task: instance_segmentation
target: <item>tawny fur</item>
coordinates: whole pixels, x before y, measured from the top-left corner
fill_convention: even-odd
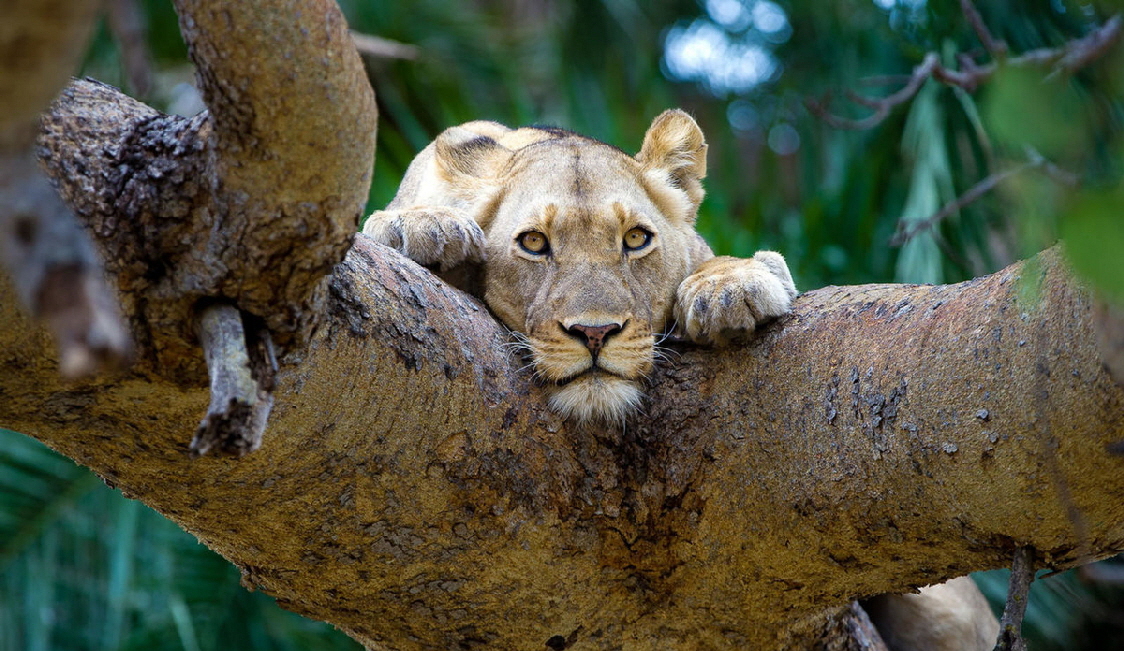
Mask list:
[[[444,272],[449,280],[481,295],[495,314],[512,330],[524,334],[535,373],[549,388],[551,406],[566,417],[584,421],[621,422],[642,403],[642,383],[655,367],[655,339],[675,322],[684,334],[699,343],[722,343],[788,311],[797,290],[781,255],[760,251],[753,259],[716,258],[694,229],[706,168],[706,140],[694,120],[683,111],[669,110],[655,118],[636,157],[592,139],[557,129],[527,128],[514,130],[492,122],[472,122],[448,129],[414,159],[393,202],[367,219],[363,232],[415,260]],[[581,326],[607,326],[620,326],[595,355],[578,332]],[[530,230],[544,235],[550,251],[539,254],[520,246],[519,237]],[[626,248],[624,236],[637,227],[652,235],[646,247]],[[483,286],[472,286],[473,275],[457,271],[483,261]]]
[[[890,651],[989,651],[996,643],[999,631],[999,624],[986,599],[971,578],[966,576],[922,588],[918,594],[892,595],[881,595],[866,602],[864,606]]]

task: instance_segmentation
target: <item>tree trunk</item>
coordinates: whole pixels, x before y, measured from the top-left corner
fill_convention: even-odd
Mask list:
[[[1034,546],[1040,566],[1064,567],[1124,549],[1124,474],[1105,446],[1124,436],[1124,394],[1100,367],[1093,342],[1090,301],[1073,285],[1054,251],[1041,257],[1041,287],[1035,304],[1020,303],[1023,266],[960,285],[841,287],[812,291],[798,299],[794,314],[765,330],[753,346],[724,350],[684,348],[651,381],[649,406],[622,430],[573,428],[546,410],[528,371],[506,353],[504,331],[480,304],[390,251],[361,238],[333,277],[326,319],[299,360],[289,360],[279,382],[275,412],[262,450],[240,460],[187,457],[187,436],[206,403],[206,393],[140,374],[68,386],[57,380],[44,336],[8,309],[1,323],[3,426],[34,435],[173,519],[242,568],[248,585],[260,586],[292,610],[334,623],[373,649],[448,648],[480,642],[499,648],[536,648],[559,635],[577,648],[764,648],[804,644],[791,633],[816,634],[824,611],[865,595],[899,591],[975,570],[1004,566],[1016,545]]]
[[[246,585],[266,590],[288,608],[335,624],[372,649],[524,648],[583,649],[864,648],[851,600],[1006,564],[1016,546],[1034,547],[1038,566],[1064,567],[1124,550],[1124,462],[1105,448],[1124,437],[1124,392],[1101,367],[1093,337],[1091,299],[1070,279],[1057,251],[985,278],[950,286],[827,287],[801,296],[792,315],[765,329],[751,346],[721,350],[676,346],[651,380],[646,410],[619,429],[572,426],[548,411],[530,372],[504,346],[509,336],[479,302],[454,290],[420,267],[360,236],[342,262],[367,187],[374,108],[334,6],[276,1],[261,16],[284,16],[292,25],[256,19],[250,3],[182,2],[178,6],[211,112],[190,120],[162,116],[95,83],[74,83],[46,119],[41,146],[48,172],[93,233],[137,342],[139,365],[120,376],[76,383],[61,380],[47,335],[18,311],[9,285],[0,292],[0,425],[35,436],[166,515],[243,569]],[[190,456],[188,441],[208,402],[196,311],[218,302],[233,305],[280,341],[284,354],[263,447],[242,459]]]

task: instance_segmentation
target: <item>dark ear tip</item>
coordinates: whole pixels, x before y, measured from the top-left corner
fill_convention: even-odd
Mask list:
[[[442,153],[454,153],[460,150],[472,151],[498,145],[492,138],[461,127],[451,127],[442,132],[435,141],[436,148]]]
[[[474,131],[460,127],[452,127],[442,132],[434,142],[436,160],[447,171],[473,176],[483,176],[488,168],[488,162],[492,154],[507,150],[492,138]]]

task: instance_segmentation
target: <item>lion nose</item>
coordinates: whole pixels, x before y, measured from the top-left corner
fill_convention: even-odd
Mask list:
[[[607,338],[622,331],[622,325],[613,323],[608,325],[592,326],[580,324],[576,324],[568,328],[567,332],[578,339],[583,341],[592,354],[596,357],[603,347]]]

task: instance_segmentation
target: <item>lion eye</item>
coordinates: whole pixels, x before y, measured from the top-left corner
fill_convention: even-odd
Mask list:
[[[651,242],[652,234],[648,231],[642,228],[633,228],[624,235],[623,242],[625,250],[632,251],[641,249],[645,247]]]
[[[536,231],[530,231],[520,234],[517,241],[521,248],[530,253],[540,255],[549,252],[549,244],[547,238],[543,233]]]

